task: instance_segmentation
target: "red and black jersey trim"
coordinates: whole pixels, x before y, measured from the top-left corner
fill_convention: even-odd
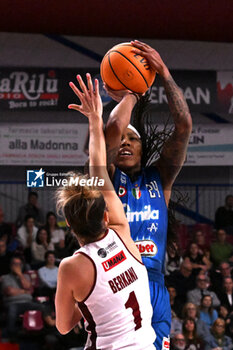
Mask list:
[[[78,306],[85,319],[88,324],[86,327],[87,332],[88,330],[89,336],[90,337],[88,337],[91,342],[91,345],[86,348],[86,350],[98,350],[96,347],[96,341],[97,337],[96,328],[96,324],[88,308],[85,303],[81,302],[78,302]]]

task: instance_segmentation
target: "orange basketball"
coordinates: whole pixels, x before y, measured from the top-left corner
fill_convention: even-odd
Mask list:
[[[107,52],[102,61],[100,66],[102,80],[113,90],[123,90],[127,89],[132,91],[136,93],[143,93],[153,84],[155,77],[155,73],[150,67],[147,60],[143,57],[139,55],[132,52],[133,45],[130,43],[123,43],[115,46]]]

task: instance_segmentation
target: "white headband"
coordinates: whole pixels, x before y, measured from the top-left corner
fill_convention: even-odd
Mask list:
[[[136,129],[135,127],[130,124],[126,127],[129,128],[131,130],[141,139],[141,137],[139,133]]]

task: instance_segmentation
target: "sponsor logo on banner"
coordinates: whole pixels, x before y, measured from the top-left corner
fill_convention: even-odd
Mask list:
[[[115,267],[121,263],[126,260],[126,257],[123,251],[124,250],[122,250],[114,256],[104,262],[102,262],[102,266],[103,266],[105,272],[109,271],[110,270]]]
[[[127,192],[126,188],[122,186],[120,186],[118,192],[118,196],[121,197],[125,196]]]
[[[45,173],[42,168],[39,170],[27,170],[27,187],[35,187],[33,188],[40,187],[44,187],[44,175]]]
[[[163,336],[162,349],[163,350],[169,350],[170,346],[170,338],[164,337]]]
[[[132,194],[135,199],[139,199],[141,196],[141,192],[139,187],[136,187],[132,189]]]
[[[220,109],[230,114],[233,114],[233,71],[221,71],[217,72],[217,92],[219,105]]]
[[[135,241],[135,243],[139,251],[142,256],[155,256],[157,254],[158,250],[158,249],[155,243],[151,240],[137,240],[139,241]]]
[[[30,72],[26,69],[24,70],[10,70],[3,71],[0,80],[0,100],[7,101],[9,109],[18,109],[48,107],[52,106],[56,106],[58,101],[59,96],[58,91],[58,80],[56,77],[56,70],[40,70],[36,69]]]

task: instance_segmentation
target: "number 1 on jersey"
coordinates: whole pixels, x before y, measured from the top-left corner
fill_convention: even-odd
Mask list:
[[[133,290],[130,294],[128,299],[126,303],[125,304],[125,308],[131,308],[133,310],[134,322],[136,326],[135,325],[135,330],[136,330],[142,327],[141,322],[142,320],[140,311],[138,302],[135,294]]]

